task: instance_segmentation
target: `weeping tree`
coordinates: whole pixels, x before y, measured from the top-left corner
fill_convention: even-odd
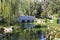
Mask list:
[[[56,15],[58,18],[60,16],[59,12],[60,14],[60,9],[59,11],[60,7],[60,0],[48,0],[48,4],[46,9],[44,10],[43,11],[41,14],[42,17],[46,17],[48,14],[51,15]]]
[[[10,24],[13,25],[19,16],[18,10],[20,10],[18,8],[19,0],[11,0],[11,4],[10,2],[11,6],[11,10],[10,17],[10,22],[11,20]]]
[[[20,0],[19,9],[20,14],[22,15],[26,15],[35,16],[36,14],[40,16],[41,10],[41,2],[38,1],[40,0]]]
[[[6,23],[9,24],[10,21],[7,20],[10,20],[10,12],[11,12],[11,8],[10,8],[11,6],[9,5],[9,3],[6,1],[4,0],[1,1],[1,13],[0,13],[2,17],[4,18],[4,23],[6,24]],[[8,21],[8,22],[7,21]]]
[[[15,22],[19,16],[22,15],[32,15],[33,16],[37,14],[38,16],[38,13],[40,17],[40,9],[41,3],[39,1],[35,0],[1,0],[0,3],[0,17],[1,15],[4,19],[4,22],[8,22],[4,24],[6,24],[11,25],[9,24],[14,24],[14,20]]]
[[[3,21],[8,23],[4,23],[10,25],[10,23],[14,21],[14,17],[17,13],[18,7],[17,6],[17,2],[18,4],[17,0],[2,0],[0,6],[1,4],[0,8],[1,12],[0,10],[0,17],[1,15],[4,19],[5,20]]]

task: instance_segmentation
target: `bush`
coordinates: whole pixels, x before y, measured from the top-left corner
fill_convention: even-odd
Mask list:
[[[41,25],[36,25],[35,28],[41,28]]]

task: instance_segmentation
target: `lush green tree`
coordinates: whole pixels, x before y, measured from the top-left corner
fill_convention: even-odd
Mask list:
[[[10,26],[10,22],[14,21],[14,15],[17,15],[14,13],[17,13],[18,7],[17,6],[17,2],[18,4],[17,0],[1,0],[0,3],[0,17],[1,15],[4,19],[4,22],[7,22],[8,25],[9,24]],[[5,23],[5,24],[6,24],[6,23]]]
[[[21,15],[29,15],[39,17],[42,9],[41,8],[41,2],[38,1],[40,0],[23,0],[25,1],[20,0],[19,9],[20,16]]]
[[[7,22],[7,24],[11,25],[9,24],[14,22],[14,20],[18,20],[15,18],[17,18],[21,15],[28,15],[35,16],[39,17],[41,12],[41,2],[40,4],[39,0],[1,0],[0,3],[0,16],[2,16],[3,17],[5,22]]]
[[[60,9],[59,11],[60,7],[60,0],[48,0],[48,4],[46,9],[42,11],[44,12],[41,13],[42,17],[43,15],[47,16],[49,13],[49,15],[53,15],[57,14],[57,16],[60,16],[59,14],[60,12],[59,13]]]

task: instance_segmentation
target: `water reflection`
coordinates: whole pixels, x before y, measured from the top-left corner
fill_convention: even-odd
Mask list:
[[[26,28],[31,28],[36,26],[32,23],[27,24],[29,23],[25,23],[24,26]]]
[[[0,34],[0,40],[40,40],[41,39],[42,40],[44,37],[43,37],[44,35],[42,34],[42,36],[41,35],[39,36],[39,34],[38,33],[36,33],[34,31],[31,30],[31,31],[28,30],[26,32],[22,30],[22,32],[19,33],[12,33],[12,34]],[[31,28],[35,26],[33,23],[27,24],[26,22],[25,24],[22,25],[22,27],[24,26],[26,30],[26,28]],[[40,36],[41,36],[41,37]]]
[[[35,33],[30,31],[31,32],[25,32],[12,34],[13,35],[8,34],[8,36],[6,35],[2,37],[1,35],[0,40],[40,40],[39,35]]]
[[[41,36],[41,40],[46,40],[45,36],[42,32]]]

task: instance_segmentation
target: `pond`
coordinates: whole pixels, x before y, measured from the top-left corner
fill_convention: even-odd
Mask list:
[[[0,40],[45,40],[44,35],[45,34],[40,35],[42,34],[35,33],[35,32],[31,30],[32,31],[26,30],[27,31],[22,30],[22,32],[9,34],[0,34]],[[29,24],[26,23],[21,26],[23,27],[24,25],[25,29],[26,29],[34,27],[35,25],[31,23]]]

